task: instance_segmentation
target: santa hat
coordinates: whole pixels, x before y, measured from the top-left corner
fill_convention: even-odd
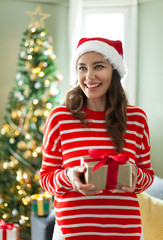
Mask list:
[[[75,52],[73,59],[73,64],[76,70],[76,65],[79,57],[83,54],[85,53],[94,51],[103,55],[105,59],[107,59],[112,65],[114,67],[112,68],[117,70],[121,78],[123,78],[124,77],[126,73],[126,69],[123,58],[123,53],[122,42],[118,40],[115,41],[103,38],[95,37],[93,38],[82,38],[80,39]]]

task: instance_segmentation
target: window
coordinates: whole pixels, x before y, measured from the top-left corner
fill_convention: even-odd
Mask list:
[[[118,39],[122,41],[123,45],[124,53],[124,57],[128,70],[127,78],[123,79],[122,82],[123,86],[126,91],[128,95],[129,101],[130,103],[135,104],[136,100],[136,77],[137,79],[136,72],[136,61],[137,55],[136,57],[137,50],[136,52],[137,42],[137,5],[134,1],[130,1],[130,4],[128,6],[128,1],[123,1],[126,3],[119,5],[118,3],[115,7],[116,1],[115,0],[113,5],[108,4],[109,1],[85,1],[90,3],[88,4],[84,4],[83,10],[83,14],[81,30],[81,37],[101,37],[108,38],[114,40]]]

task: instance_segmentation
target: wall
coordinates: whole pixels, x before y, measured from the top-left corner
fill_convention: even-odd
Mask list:
[[[138,99],[138,105],[142,107],[146,112],[148,117],[150,129],[151,137],[151,162],[156,174],[163,178],[163,92],[162,94],[163,88],[163,26],[163,0],[155,0],[151,1],[143,0],[139,2],[139,23],[138,30],[139,28],[138,47]]]
[[[8,99],[8,94],[14,84],[14,79],[16,75],[18,56],[20,50],[19,47],[21,40],[23,32],[27,29],[30,22],[30,17],[26,13],[27,11],[34,12],[38,4],[40,4],[43,13],[51,14],[51,17],[47,18],[44,22],[46,27],[51,34],[53,38],[54,42],[54,52],[57,57],[58,72],[62,74],[65,79],[60,83],[59,87],[64,95],[68,85],[67,76],[69,76],[68,69],[68,25],[67,21],[68,17],[68,0],[42,0],[38,1],[26,0],[28,1],[22,0],[21,1],[15,0],[0,0],[0,61],[0,128],[2,127],[3,119],[7,105]]]

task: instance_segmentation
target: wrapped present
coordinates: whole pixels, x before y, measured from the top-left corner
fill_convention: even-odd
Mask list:
[[[42,194],[35,194],[31,196],[32,204],[32,213],[33,215],[42,216],[47,216],[52,209],[53,205],[52,196],[50,193],[46,192]]]
[[[19,238],[19,225],[14,223],[5,223],[5,221],[4,220],[0,220],[0,240],[18,240]]]
[[[95,189],[108,189],[121,188],[122,186],[126,186],[131,187],[132,185],[132,164],[126,162],[130,159],[126,155],[122,154],[118,154],[115,150],[111,150],[107,152],[103,150],[94,149],[90,149],[89,152],[89,156],[85,156],[81,157],[81,166],[86,166],[87,170],[86,170],[84,178],[85,178],[85,183],[92,183],[95,185]]]

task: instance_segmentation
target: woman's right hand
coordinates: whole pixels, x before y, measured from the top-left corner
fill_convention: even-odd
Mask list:
[[[86,170],[86,167],[74,166],[76,167],[68,168],[67,171],[67,176],[72,184],[74,191],[76,191],[82,193],[84,195],[93,195],[102,193],[102,190],[94,190],[95,187],[94,184],[84,184],[81,179],[82,179],[84,174]]]

